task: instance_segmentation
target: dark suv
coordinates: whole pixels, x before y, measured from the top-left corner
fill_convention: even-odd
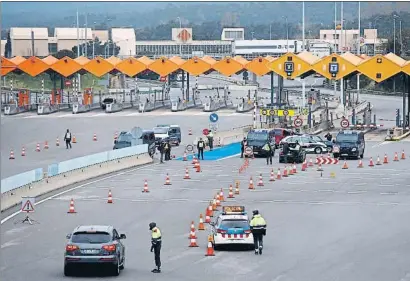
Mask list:
[[[266,153],[267,153],[263,148],[267,142],[269,142],[273,150],[275,150],[275,130],[271,129],[256,129],[248,132],[247,139],[247,146],[251,147],[255,156],[262,156],[266,157]]]
[[[344,131],[340,131],[337,135],[334,141],[333,152],[333,156],[336,158],[340,157],[343,158],[363,158],[365,150],[365,141],[363,132],[357,131],[346,130]]]

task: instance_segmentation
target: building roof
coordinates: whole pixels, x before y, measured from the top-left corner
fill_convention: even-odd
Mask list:
[[[15,56],[17,57],[14,57],[10,59],[9,60],[16,65],[18,65],[25,61],[26,59],[20,56]]]
[[[31,38],[31,33],[33,30],[34,34],[34,39],[39,40],[48,40],[48,29],[46,28],[28,28],[12,27],[14,28],[10,28],[10,38],[13,40],[30,40]]]
[[[114,42],[122,40],[126,41],[127,39],[135,41],[136,37],[135,34],[135,30],[132,28],[112,28],[111,30],[112,38]]]
[[[169,40],[152,40],[150,41],[136,41],[135,44],[138,45],[150,45],[165,46],[169,45],[172,46],[176,45],[179,46],[182,44],[175,41]],[[197,40],[193,41],[184,43],[184,45],[232,45],[231,41],[211,40]]]
[[[76,40],[77,38],[77,28],[55,28],[54,33],[54,37],[55,37],[59,40]],[[92,30],[91,28],[87,28],[87,38],[85,38],[86,29],[84,28],[79,28],[78,31],[78,35],[80,40],[85,40],[83,39],[92,40]]]

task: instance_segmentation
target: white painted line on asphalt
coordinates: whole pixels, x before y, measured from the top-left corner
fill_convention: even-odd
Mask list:
[[[368,185],[368,183],[353,183],[354,186],[364,186]]]
[[[230,156],[226,157],[216,160],[217,161],[221,161],[227,159],[229,159],[235,157],[240,156],[240,153]]]
[[[232,177],[232,175],[222,174],[217,174],[219,175],[215,175],[213,176],[220,177]]]
[[[398,192],[381,192],[380,195],[398,195]]]
[[[349,191],[346,193],[351,194],[360,194],[367,193],[367,191]]]
[[[262,188],[263,189],[259,189],[251,190],[252,193],[257,192],[267,192],[273,190],[271,189],[266,189],[262,187],[258,187],[258,188]]]
[[[390,184],[380,184],[377,186],[382,187],[393,187],[396,185]]]

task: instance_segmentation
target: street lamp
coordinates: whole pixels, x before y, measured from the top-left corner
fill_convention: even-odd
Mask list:
[[[375,57],[376,53],[376,38],[377,40],[376,36],[377,37],[375,33],[374,40],[374,48],[373,46],[374,50],[373,54]],[[377,17],[374,21],[373,29],[376,29],[376,34],[377,32],[376,24],[377,22],[377,21],[381,18]]]
[[[399,16],[395,14],[393,16],[393,38],[394,36],[393,40],[394,46],[393,45],[394,52],[392,53],[396,54],[396,18],[399,18]]]
[[[287,52],[289,52],[289,33],[288,20],[287,16],[283,16],[281,17],[285,19],[286,27],[286,32],[287,48]]]
[[[179,19],[179,24],[180,28],[179,32],[181,32],[182,28],[182,22],[180,17],[177,17],[178,21]],[[182,40],[181,38],[180,48],[179,49],[181,59],[182,57]]]

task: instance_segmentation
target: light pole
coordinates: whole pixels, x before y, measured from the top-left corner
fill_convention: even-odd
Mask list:
[[[182,30],[182,22],[180,17],[177,17],[177,18],[179,21],[180,30],[178,31],[181,32]],[[180,47],[179,50],[180,56],[182,59],[182,37],[181,39]]]
[[[287,16],[283,16],[281,17],[285,19],[286,27],[286,32],[287,48],[287,54],[289,51],[289,31],[288,24],[288,20]]]
[[[92,51],[92,56],[94,60],[95,57],[95,39],[93,36]],[[94,22],[94,28],[96,26],[96,22]]]
[[[373,36],[375,37],[374,40],[374,47],[373,45],[374,50],[373,54],[375,57],[376,53],[376,41],[377,37],[376,39],[377,36]],[[377,32],[376,26],[377,20],[381,19],[380,18],[376,18],[374,22],[374,24],[373,28],[376,29],[376,34]]]
[[[357,51],[357,55],[360,56],[361,35],[361,3],[359,0],[358,7],[358,34]],[[358,73],[357,76],[357,90],[356,103],[360,102],[359,101],[360,89],[360,73]],[[355,118],[354,119],[355,121]]]
[[[305,3],[303,0],[302,5],[302,43],[303,41],[302,51],[306,50],[305,49]]]
[[[393,30],[394,28],[393,33],[394,38],[393,42],[394,40],[394,47],[393,45],[394,52],[392,53],[396,54],[396,18],[399,18],[399,16],[395,14],[394,16],[393,14]],[[396,92],[396,80],[394,76],[393,78],[393,91],[395,95]]]
[[[272,27],[270,23],[269,28],[270,28],[269,33],[269,40],[272,40]]]

